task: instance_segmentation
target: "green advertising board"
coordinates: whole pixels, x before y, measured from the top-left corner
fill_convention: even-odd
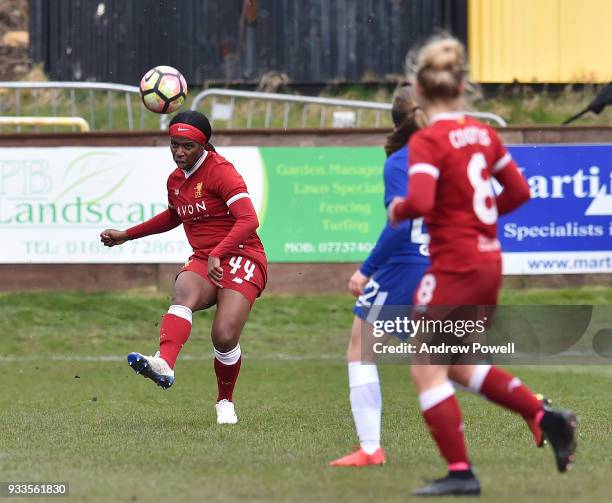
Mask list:
[[[260,149],[266,180],[265,208],[260,233],[270,262],[350,262],[363,260],[374,245],[386,219],[384,203],[384,185],[382,175],[385,154],[381,147],[272,147]]]

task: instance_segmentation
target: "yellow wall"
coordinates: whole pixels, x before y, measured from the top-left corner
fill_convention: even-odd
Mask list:
[[[471,79],[478,82],[511,82],[515,80],[526,83],[609,82],[612,78],[612,0],[468,0],[468,37],[470,72]]]

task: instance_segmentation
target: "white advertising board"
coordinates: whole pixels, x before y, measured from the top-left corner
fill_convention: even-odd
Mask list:
[[[101,245],[99,235],[106,228],[125,229],[143,221],[167,208],[166,179],[175,166],[168,147],[133,147],[127,148],[60,147],[56,148],[6,148],[0,150],[0,224],[1,240],[0,263],[183,263],[192,253],[181,227],[170,232],[129,242],[121,246],[108,248]],[[247,183],[256,209],[261,208],[264,182],[260,157],[257,147],[235,147],[223,151],[223,155],[235,164]]]

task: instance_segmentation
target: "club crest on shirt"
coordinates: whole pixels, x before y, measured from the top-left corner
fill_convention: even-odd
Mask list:
[[[174,195],[177,196],[179,195],[179,189],[174,189]]]
[[[202,194],[203,182],[198,182],[195,187],[194,196],[196,198],[201,198],[202,196]]]

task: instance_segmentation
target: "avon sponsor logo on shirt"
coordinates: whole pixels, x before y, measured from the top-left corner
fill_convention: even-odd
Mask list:
[[[199,216],[201,213],[206,212],[206,207],[204,201],[200,201],[195,204],[187,204],[181,205],[176,207],[176,210],[179,215],[184,217],[191,216]]]

